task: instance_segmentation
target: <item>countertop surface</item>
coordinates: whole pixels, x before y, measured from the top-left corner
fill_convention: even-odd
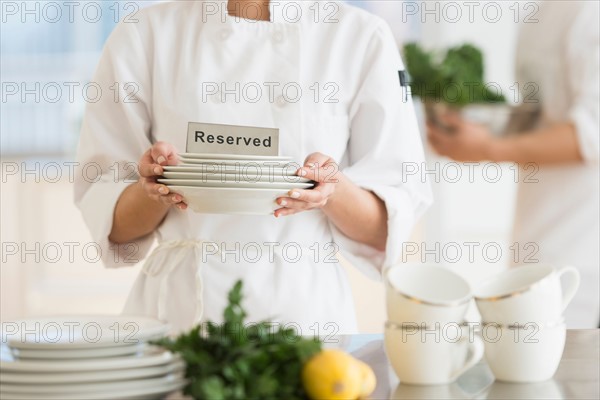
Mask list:
[[[339,337],[340,343],[331,347],[342,347],[370,365],[377,375],[377,387],[371,398],[376,399],[575,399],[600,399],[600,330],[569,330],[561,362],[553,379],[544,382],[528,384],[515,384],[496,381],[484,359],[461,376],[457,381],[449,385],[429,386],[404,385],[400,383],[389,363],[384,350],[383,335],[355,335]]]

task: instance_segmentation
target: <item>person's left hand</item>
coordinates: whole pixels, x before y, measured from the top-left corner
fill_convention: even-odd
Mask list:
[[[428,123],[427,126],[429,142],[438,154],[451,158],[458,161],[478,161],[490,159],[490,151],[494,143],[495,139],[487,128],[482,125],[466,121],[455,113],[448,113],[439,117],[446,129],[436,124]]]
[[[281,197],[277,199],[277,204],[283,207],[274,212],[275,217],[292,215],[302,211],[316,209],[324,207],[335,191],[337,183],[341,177],[337,163],[330,157],[317,152],[309,155],[306,159],[303,166],[297,171],[297,175],[317,182],[314,188],[305,190],[299,189],[294,189],[289,192],[287,197]]]

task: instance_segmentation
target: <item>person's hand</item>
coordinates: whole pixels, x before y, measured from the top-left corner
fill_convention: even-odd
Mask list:
[[[427,123],[428,137],[429,142],[435,151],[439,154],[453,159],[459,161],[478,161],[490,159],[490,152],[496,139],[491,134],[487,128],[478,124],[466,121],[453,111],[439,116],[439,121],[442,124]]]
[[[173,145],[165,142],[157,142],[149,149],[144,154],[139,162],[138,169],[140,176],[139,182],[147,195],[152,199],[165,205],[174,206],[183,210],[187,208],[187,204],[183,202],[182,196],[174,193],[170,193],[169,188],[165,185],[158,183],[156,179],[163,174],[163,166],[168,165],[176,165],[178,161],[177,151]]]
[[[306,190],[298,189],[294,189],[289,192],[287,197],[281,197],[277,199],[277,202],[282,208],[275,210],[275,217],[292,215],[302,211],[321,208],[326,205],[328,200],[334,192],[337,184],[341,176],[338,166],[333,159],[320,153],[312,153],[306,159],[303,166],[297,171],[297,175],[317,182],[314,188]]]

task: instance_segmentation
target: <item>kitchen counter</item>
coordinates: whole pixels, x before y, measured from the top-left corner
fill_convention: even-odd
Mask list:
[[[434,386],[416,386],[399,384],[399,381],[389,363],[384,350],[383,335],[355,335],[339,337],[340,343],[330,347],[342,347],[370,365],[377,375],[377,387],[371,398],[376,399],[545,399],[600,399],[600,329],[593,330],[568,330],[565,348],[560,365],[553,379],[544,382],[528,384],[517,384],[495,381],[492,373],[484,359],[464,374],[454,384]]]

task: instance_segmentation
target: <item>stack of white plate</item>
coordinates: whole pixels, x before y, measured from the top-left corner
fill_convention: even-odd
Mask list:
[[[172,392],[179,390],[185,385],[184,374],[184,363],[172,353],[151,345],[147,342],[163,337],[168,331],[168,325],[150,318],[134,316],[69,316],[4,322],[0,358],[0,399],[53,400],[117,399],[159,399]]]
[[[301,167],[289,157],[216,154],[183,153],[179,156],[181,163],[176,166],[165,166],[163,176],[158,182],[168,186],[171,192],[181,194],[188,206],[196,212],[247,215],[260,215],[271,214],[279,207],[275,201],[278,197],[286,197],[291,189],[308,189],[314,187],[314,182],[296,175],[297,170]]]

